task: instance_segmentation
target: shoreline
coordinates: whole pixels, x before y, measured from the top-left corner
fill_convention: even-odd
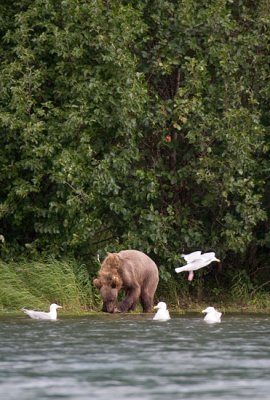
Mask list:
[[[148,313],[143,313],[139,310],[128,313],[106,313],[101,311],[91,310],[87,311],[83,310],[62,310],[59,313],[58,319],[61,319],[61,317],[68,318],[95,316],[113,317],[118,316],[145,316],[155,314],[155,311]],[[270,315],[270,307],[261,308],[253,306],[236,306],[238,305],[229,306],[214,304],[210,304],[213,306],[225,315],[227,314],[244,315],[257,315]],[[200,305],[196,305],[196,307],[190,307],[182,309],[175,307],[170,307],[170,311],[171,315],[182,316],[191,316],[196,314],[201,314],[203,309],[208,306],[205,303]],[[20,310],[2,309],[0,312],[0,317],[23,317],[24,315]]]

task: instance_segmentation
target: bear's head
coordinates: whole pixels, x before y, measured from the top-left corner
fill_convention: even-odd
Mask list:
[[[123,287],[123,282],[121,276],[121,259],[117,253],[109,253],[103,263],[99,272],[99,276],[93,282],[96,288],[99,289],[101,297],[103,301],[103,311],[105,312],[114,313],[115,309],[119,291]]]

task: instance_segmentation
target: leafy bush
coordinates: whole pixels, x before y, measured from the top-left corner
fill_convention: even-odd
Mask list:
[[[269,235],[269,142],[270,123],[269,110],[269,13],[267,1],[221,1],[217,2],[156,0],[134,1],[116,0],[112,2],[77,0],[54,2],[50,0],[26,0],[22,2],[5,2],[1,5],[0,50],[1,95],[0,100],[0,212],[1,232],[6,244],[0,243],[0,251],[5,260],[22,254],[29,258],[43,254],[87,260],[91,257],[91,269],[96,255],[125,248],[135,248],[146,252],[169,272],[181,253],[201,249],[205,251],[213,249],[228,267],[249,273],[249,266],[260,251],[268,261]],[[236,295],[244,295],[243,276],[234,285]],[[203,292],[204,278],[198,282],[197,295]],[[231,264],[232,253],[242,260]]]

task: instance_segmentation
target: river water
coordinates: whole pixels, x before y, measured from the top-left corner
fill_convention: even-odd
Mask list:
[[[20,317],[6,317],[0,319],[0,400],[41,400],[45,399],[100,400],[184,400],[188,399],[205,400],[243,399],[270,400],[270,316],[249,315],[244,316],[224,315],[220,324],[207,324],[200,314],[189,316],[172,315],[172,320],[165,322],[152,321],[152,315],[134,315],[125,314],[92,316],[72,318],[63,317],[59,311],[59,320],[54,322],[33,320],[24,315]]]

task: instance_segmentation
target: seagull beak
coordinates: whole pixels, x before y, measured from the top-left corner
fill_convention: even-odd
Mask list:
[[[155,306],[152,308],[156,309],[159,307]]]
[[[216,262],[220,262],[222,261],[216,258],[215,260]]]

